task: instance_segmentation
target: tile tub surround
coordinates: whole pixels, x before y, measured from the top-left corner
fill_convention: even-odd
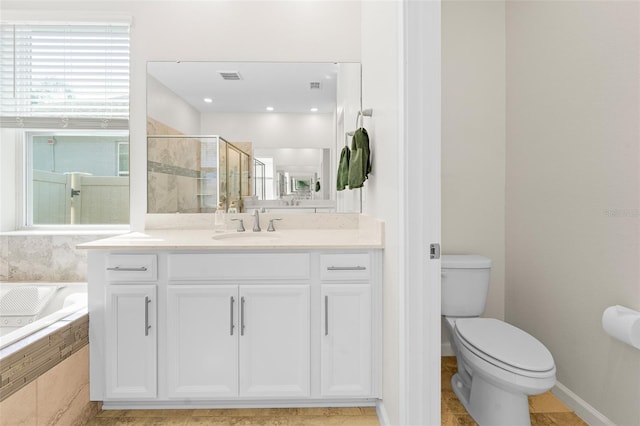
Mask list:
[[[88,345],[88,337],[89,319],[86,309],[83,309],[7,347],[0,351],[0,401],[4,401],[30,383],[36,380],[42,375]]]
[[[88,345],[85,346],[58,365],[45,373],[11,396],[0,403],[0,426],[19,425],[29,426],[42,425],[52,425],[77,426],[84,425],[99,412],[99,403],[89,402],[89,366]]]
[[[76,235],[66,232],[42,234],[26,231],[22,232],[21,231],[0,234],[0,281],[12,282],[17,281],[76,282],[85,282],[87,278],[87,251],[76,249],[76,245],[115,234],[111,231],[102,233],[98,232],[89,234]]]
[[[351,214],[299,214],[281,215],[264,213],[260,217],[262,230],[257,237],[251,230],[253,218],[250,214],[240,214],[226,215],[227,227],[225,233],[232,238],[214,239],[216,235],[213,224],[214,214],[186,215],[148,215],[154,217],[147,221],[147,229],[143,232],[135,232],[78,245],[80,249],[186,249],[233,250],[324,249],[375,249],[384,247],[384,223],[367,215]],[[233,238],[236,233],[233,218],[243,218],[246,230],[242,236],[247,238]],[[273,218],[284,218],[276,223],[276,232],[271,233],[267,232],[268,221]]]

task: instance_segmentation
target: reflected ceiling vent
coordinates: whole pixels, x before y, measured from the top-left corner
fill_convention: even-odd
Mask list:
[[[315,81],[310,82],[310,90],[321,90],[321,82],[317,81]]]
[[[242,80],[242,78],[239,72],[235,71],[219,71],[220,76],[225,80]]]

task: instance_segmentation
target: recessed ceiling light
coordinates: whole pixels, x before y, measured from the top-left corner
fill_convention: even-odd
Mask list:
[[[267,106],[266,109],[268,111],[274,111],[274,107],[270,106]]]
[[[214,101],[212,100],[214,99],[210,98],[207,97],[202,100],[206,103],[211,103]]]
[[[317,107],[313,107],[309,110],[312,112],[317,112],[318,110],[318,108]]]

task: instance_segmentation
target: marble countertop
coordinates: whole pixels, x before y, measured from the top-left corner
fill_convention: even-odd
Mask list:
[[[231,218],[243,217],[243,214],[228,217],[226,228],[223,232],[216,232],[213,226],[202,226],[203,217],[190,221],[180,214],[180,227],[176,228],[162,221],[154,222],[153,228],[140,232],[133,232],[77,245],[82,249],[98,249],[119,250],[123,249],[224,250],[331,249],[379,249],[384,247],[384,226],[383,222],[365,215],[321,214],[311,214],[305,215],[296,213],[284,217],[279,221],[275,232],[267,232],[264,224],[261,232],[251,232],[251,216],[245,215],[245,232],[236,232]],[[268,223],[269,216],[265,213],[262,218]]]

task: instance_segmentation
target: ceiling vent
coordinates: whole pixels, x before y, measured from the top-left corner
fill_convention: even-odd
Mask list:
[[[310,90],[321,90],[321,82],[317,81],[315,81],[310,82]]]
[[[239,72],[235,71],[219,71],[220,76],[225,80],[234,80],[232,81],[242,80],[242,78]]]

